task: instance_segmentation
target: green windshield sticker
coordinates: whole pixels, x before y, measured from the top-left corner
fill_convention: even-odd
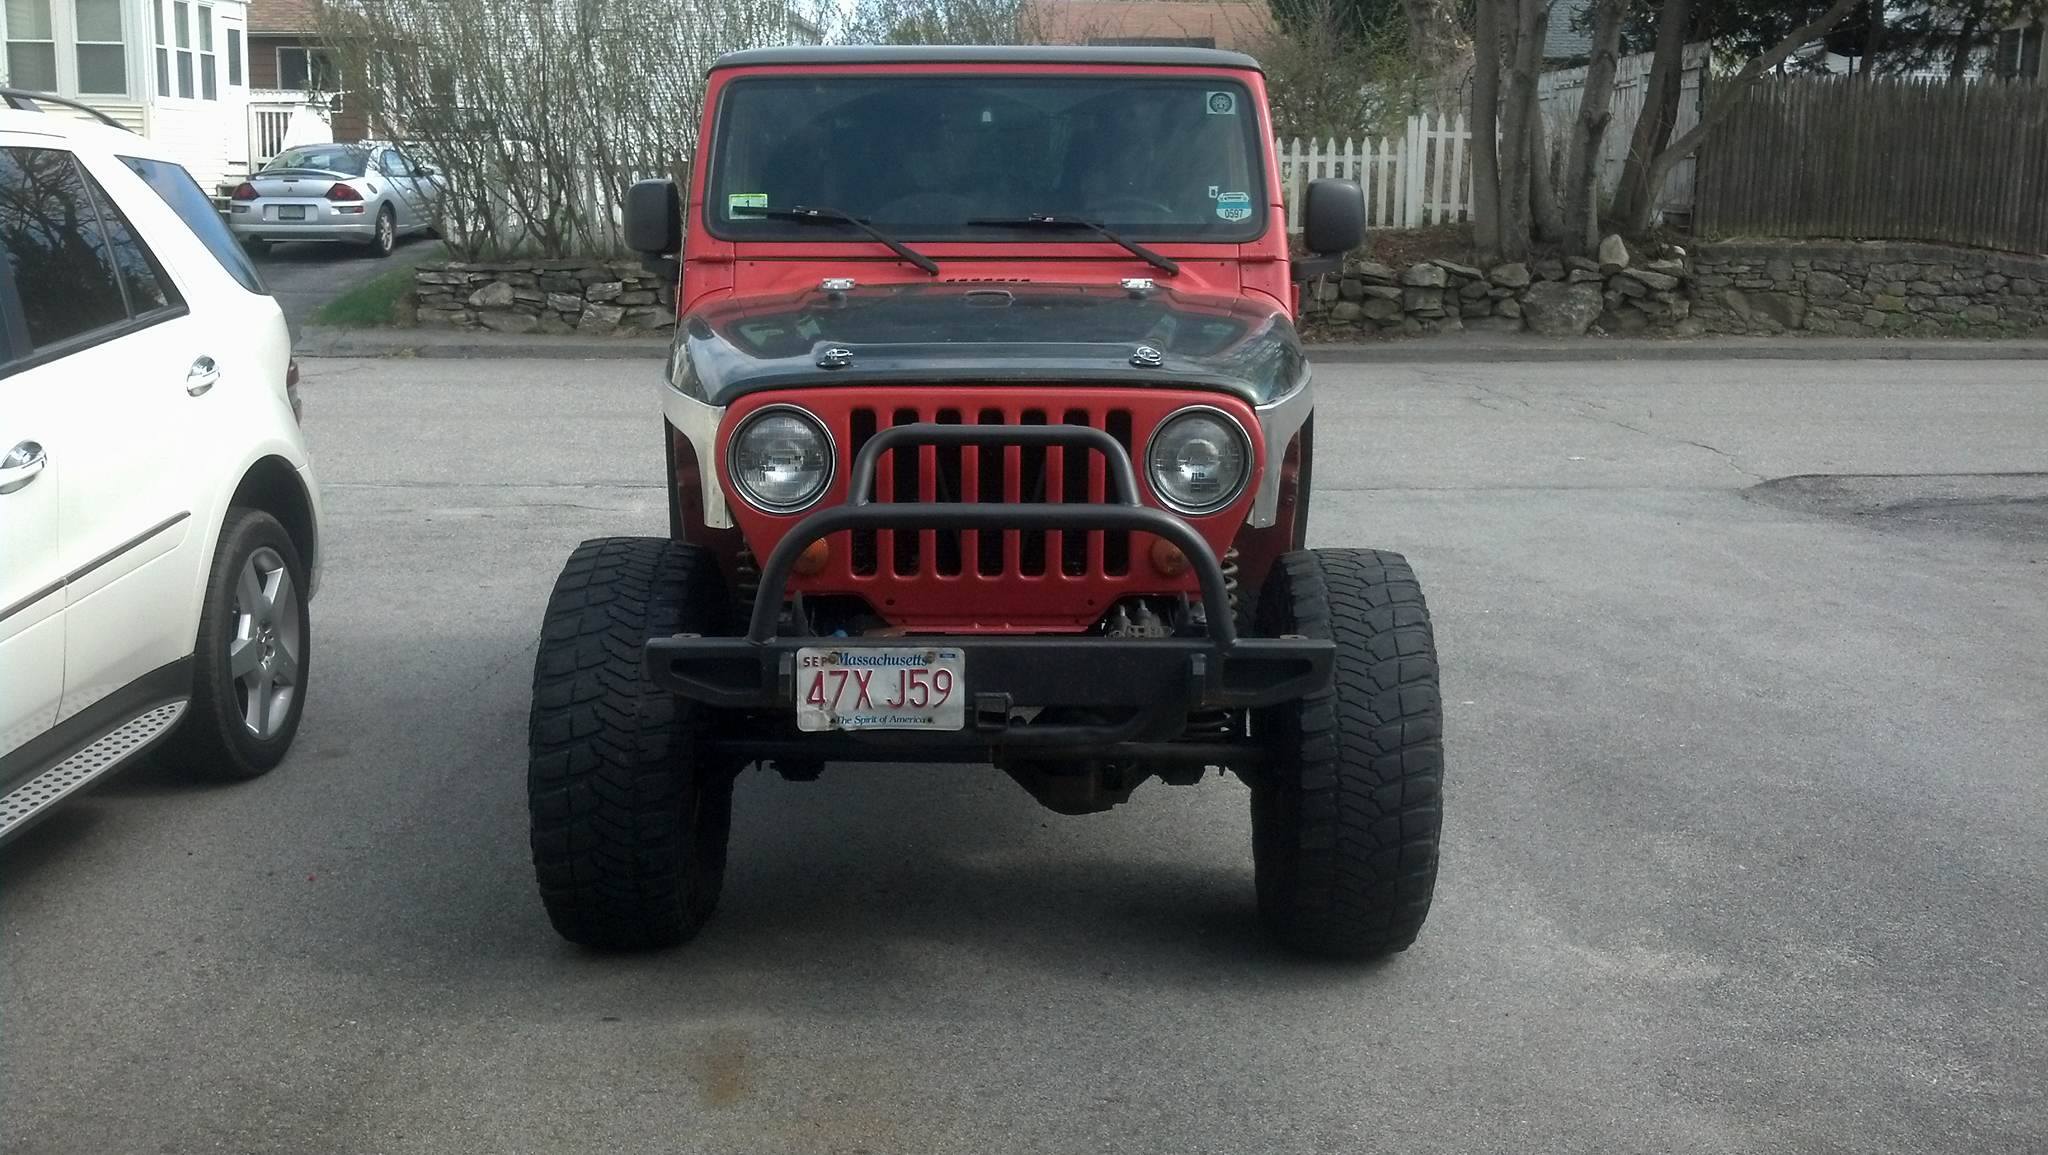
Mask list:
[[[1206,94],[1206,104],[1207,112],[1212,115],[1235,115],[1236,109],[1235,95],[1227,91],[1211,91]]]
[[[764,209],[769,206],[768,194],[762,192],[736,192],[728,195],[728,216],[738,210],[750,208]]]

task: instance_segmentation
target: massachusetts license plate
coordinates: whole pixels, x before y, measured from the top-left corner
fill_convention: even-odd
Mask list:
[[[802,648],[797,653],[796,712],[799,729],[808,732],[867,730],[961,730],[964,726],[966,694],[963,653],[953,647],[892,647]]]
[[[278,209],[278,220],[304,220],[306,215],[306,207],[301,205],[280,205]]]

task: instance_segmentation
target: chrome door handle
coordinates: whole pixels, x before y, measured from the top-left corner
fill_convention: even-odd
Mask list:
[[[14,492],[26,486],[36,478],[47,466],[47,456],[41,445],[33,441],[23,441],[14,446],[0,461],[0,495]]]
[[[199,396],[210,390],[219,380],[220,372],[216,362],[209,356],[201,356],[195,360],[190,369],[186,381],[186,390],[190,396]]]

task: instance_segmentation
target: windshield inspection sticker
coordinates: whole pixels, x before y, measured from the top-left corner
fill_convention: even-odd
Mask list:
[[[1244,192],[1223,192],[1216,197],[1216,215],[1226,221],[1240,221],[1248,219],[1252,214],[1249,194]]]
[[[1227,91],[1211,91],[1206,94],[1206,108],[1208,113],[1212,115],[1235,115],[1236,109],[1235,95]]]
[[[766,209],[770,203],[766,192],[736,192],[728,194],[728,215],[743,209]]]

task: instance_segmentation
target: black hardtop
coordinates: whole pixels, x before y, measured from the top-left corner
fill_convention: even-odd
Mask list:
[[[747,49],[724,54],[713,63],[712,70],[758,66],[830,67],[837,65],[895,64],[1060,64],[1203,68],[1263,71],[1254,57],[1238,52],[1202,48],[1142,46],[1025,46],[863,45],[855,46],[801,46]]]

